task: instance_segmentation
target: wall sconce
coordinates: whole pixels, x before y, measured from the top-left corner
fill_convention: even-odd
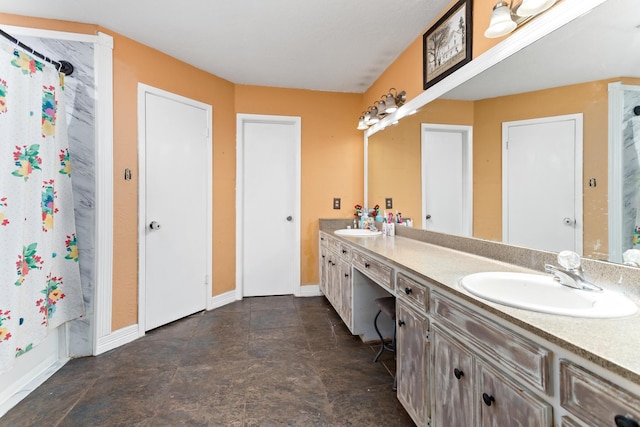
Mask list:
[[[514,5],[514,0],[511,1],[511,5],[505,1],[501,0],[496,3],[492,12],[489,26],[483,35],[488,38],[495,38],[504,36],[515,30],[517,26],[527,21],[534,16],[539,14],[545,11],[554,5],[559,0],[523,0]]]
[[[406,102],[406,91],[397,92],[395,88],[391,88],[387,94],[381,96],[380,100],[375,101],[373,105],[368,108],[359,118],[357,130],[365,130],[369,127],[377,123],[387,115],[393,113]]]

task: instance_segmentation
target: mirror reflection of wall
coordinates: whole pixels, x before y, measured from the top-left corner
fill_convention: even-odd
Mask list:
[[[419,217],[421,213],[420,152],[420,124],[426,123],[473,125],[473,236],[502,242],[502,123],[506,122],[582,113],[583,117],[583,256],[599,259],[609,259],[608,166],[609,117],[608,83],[619,82],[625,85],[639,85],[640,63],[640,31],[636,26],[640,21],[640,10],[633,0],[609,0],[590,13],[570,23],[421,109],[417,114],[402,119],[399,124],[370,136],[368,142],[368,198],[375,203],[387,197],[393,197],[395,206],[404,216]],[[625,214],[627,225],[622,239],[625,245],[631,245],[637,215],[629,210]],[[637,183],[631,184],[625,180],[628,195],[639,188]],[[630,116],[631,102],[625,103],[625,117]],[[630,135],[631,127],[627,126],[625,135]]]

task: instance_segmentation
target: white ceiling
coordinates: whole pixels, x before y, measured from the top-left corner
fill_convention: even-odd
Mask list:
[[[97,24],[145,44],[234,83],[343,92],[365,92],[398,55],[416,39],[450,2],[450,0],[324,0],[320,1],[298,0],[86,0],[2,0],[0,12]]]

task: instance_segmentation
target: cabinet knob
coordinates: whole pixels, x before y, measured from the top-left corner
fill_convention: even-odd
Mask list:
[[[628,416],[618,415],[617,414],[614,418],[616,427],[639,427],[639,426],[638,422]]]
[[[491,406],[494,401],[495,403],[495,399],[493,396],[486,393],[483,393],[482,397],[484,402],[487,406]]]
[[[337,265],[333,262],[330,264],[333,266]]]
[[[405,323],[405,322],[401,320],[398,321],[398,326],[401,327],[406,324]]]
[[[348,278],[349,276],[348,272],[347,274],[346,272],[344,275],[345,278]]]
[[[408,295],[412,293],[412,289],[410,287],[406,287],[408,288],[405,288],[405,293]]]
[[[342,252],[344,254],[348,253],[347,252],[347,251],[343,249]]]
[[[369,263],[365,263],[365,268],[369,268],[370,266],[370,264]]]
[[[458,380],[461,379],[462,376],[464,376],[464,372],[460,370],[457,368],[455,368],[454,371],[454,375]]]

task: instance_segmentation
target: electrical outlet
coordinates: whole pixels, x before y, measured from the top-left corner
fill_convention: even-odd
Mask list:
[[[385,198],[385,209],[392,209],[393,207],[392,198]]]
[[[341,208],[341,199],[339,198],[333,198],[333,209],[336,210],[340,210]]]

